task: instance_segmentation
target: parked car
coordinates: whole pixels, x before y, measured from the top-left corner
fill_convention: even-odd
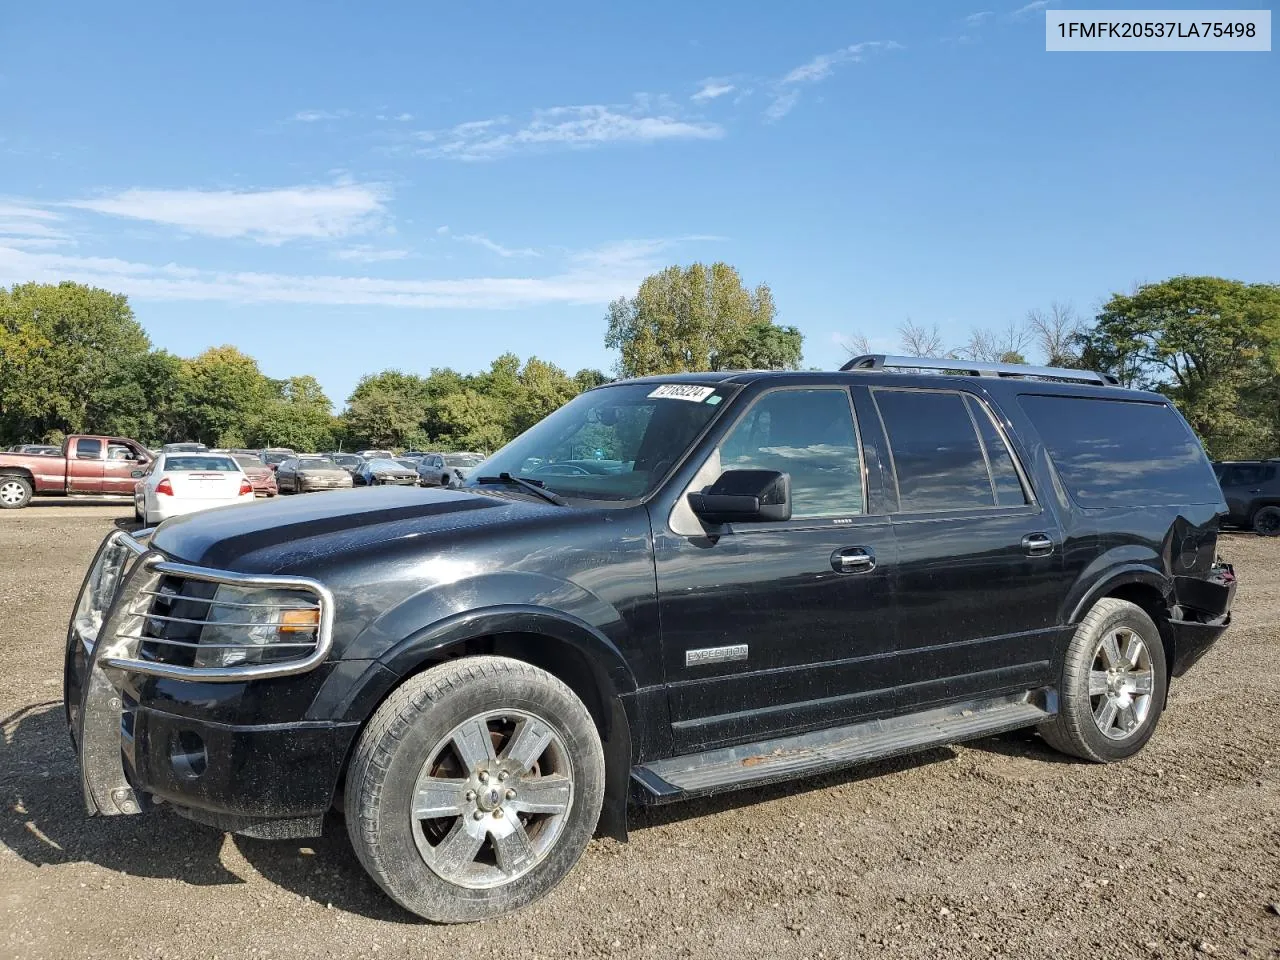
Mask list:
[[[1280,536],[1280,458],[1262,461],[1228,461],[1215,463],[1214,468],[1228,508],[1225,522],[1235,526],[1251,529],[1263,536]]]
[[[466,479],[472,469],[482,463],[485,458],[482,454],[466,452],[446,454],[427,454],[418,463],[419,482],[424,486],[438,486],[445,487],[458,484]]]
[[[273,471],[277,470],[280,464],[289,459],[298,455],[290,448],[267,448],[261,451],[260,456],[263,464]]]
[[[265,497],[275,497],[278,492],[278,487],[275,472],[265,465],[258,455],[252,453],[234,452],[229,454],[241,468],[251,483],[256,496]]]
[[[146,526],[153,526],[170,518],[229,504],[252,502],[255,497],[252,483],[236,461],[228,455],[170,452],[163,452],[147,469],[133,471],[137,476],[134,492],[135,517]]]
[[[280,494],[304,493],[353,487],[351,474],[329,458],[316,455],[304,455],[287,459],[279,464],[275,473]]]
[[[367,450],[356,451],[356,455],[366,460],[377,459],[395,459],[395,454],[388,450],[371,449]]]
[[[410,450],[403,453],[398,456],[397,459],[416,461],[429,454],[423,451]]]
[[[418,481],[417,465],[411,461],[395,459],[380,459],[376,458],[364,461],[361,467],[354,474],[355,484],[365,486],[400,485],[417,485]]]
[[[164,444],[161,448],[160,452],[165,453],[195,453],[210,452],[205,444],[197,442],[176,442]]]
[[[52,445],[36,444],[20,444],[9,447],[9,452],[43,456],[57,456],[61,455],[61,448]]]
[[[1184,675],[1228,627],[1236,579],[1216,557],[1219,521],[1227,508],[1199,441],[1168,399],[1086,371],[868,355],[835,372],[719,371],[616,382],[584,392],[490,457],[460,490],[363,490],[305,505],[277,502],[163,526],[146,543],[113,532],[91,566],[68,633],[65,689],[89,812],[112,814],[164,809],[258,837],[318,833],[331,806],[340,803],[358,861],[399,905],[434,921],[479,920],[530,904],[564,878],[596,831],[625,839],[627,800],[652,805],[746,787],[1034,725],[1050,746],[1085,761],[1116,762],[1137,754],[1155,733],[1171,680]],[[528,465],[593,461],[598,450],[623,469],[531,477]],[[256,625],[224,626],[245,602],[266,605]],[[1020,829],[996,806],[985,813],[1006,832]],[[216,682],[232,683],[234,696],[211,696]],[[1141,798],[1124,815],[1142,818]]]
[[[16,509],[24,507],[37,495],[78,495],[118,497],[132,497],[134,481],[130,475],[136,466],[150,462],[151,458],[147,450],[134,440],[101,436],[74,435],[66,439],[58,456],[26,453],[0,453],[0,509]]]
[[[329,452],[321,455],[332,460],[354,477],[356,473],[364,463],[363,459],[356,454],[336,452]]]

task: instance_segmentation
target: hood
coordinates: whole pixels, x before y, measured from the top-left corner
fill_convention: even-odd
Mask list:
[[[306,573],[307,564],[324,557],[357,552],[394,541],[441,534],[479,526],[497,527],[567,509],[505,490],[480,492],[406,487],[380,487],[328,492],[314,495],[266,500],[217,508],[172,519],[159,526],[151,545],[176,560],[240,572]]]

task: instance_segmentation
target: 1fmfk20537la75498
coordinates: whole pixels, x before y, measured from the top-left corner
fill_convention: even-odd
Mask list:
[[[263,502],[168,521],[148,535],[111,534],[89,570],[68,633],[65,694],[90,813],[131,814],[162,806],[215,826],[259,836],[309,836],[333,806],[342,806],[356,855],[385,891],[411,911],[442,922],[487,918],[532,902],[566,875],[596,829],[625,837],[627,802],[660,803],[819,771],[1033,724],[1053,747],[1095,762],[1124,760],[1152,737],[1172,678],[1183,674],[1226,628],[1236,580],[1214,557],[1223,498],[1197,439],[1164,397],[1121,389],[1089,372],[980,367],[920,372],[934,361],[868,356],[838,373],[723,373],[618,382],[582,394],[472,471],[461,489],[384,488]]]

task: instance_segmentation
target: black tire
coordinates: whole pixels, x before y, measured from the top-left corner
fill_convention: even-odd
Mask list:
[[[33,497],[33,487],[31,482],[23,476],[14,474],[0,476],[0,509],[19,509],[25,507]]]
[[[605,779],[603,752],[594,722],[580,699],[563,683],[545,671],[519,661],[493,656],[481,656],[450,661],[408,679],[376,711],[357,743],[346,779],[345,814],[352,845],[362,865],[384,891],[404,908],[430,921],[446,923],[482,920],[520,909],[545,895],[573,868],[594,833],[602,804]],[[419,846],[433,821],[419,821],[410,813],[420,772],[456,730],[477,718],[490,718],[504,710],[516,711],[551,729],[567,755],[572,791],[557,833],[528,871],[491,887],[474,887],[448,881],[430,866]],[[461,833],[471,813],[451,814],[452,831]],[[490,837],[478,856],[485,856],[496,845]],[[479,831],[489,822],[476,814]]]
[[[1251,525],[1253,530],[1261,536],[1271,537],[1280,535],[1280,507],[1274,506],[1266,506],[1261,508],[1254,514]]]
[[[1064,753],[1094,762],[1107,763],[1126,759],[1139,752],[1153,735],[1165,703],[1168,678],[1164,649],[1157,626],[1143,609],[1127,601],[1104,597],[1096,603],[1082,620],[1066,650],[1060,674],[1058,715],[1038,727],[1039,732],[1049,745]],[[1095,673],[1096,659],[1103,656],[1099,645],[1116,630],[1137,636],[1145,647],[1150,686],[1145,714],[1131,730],[1116,737],[1106,736],[1095,718],[1095,711],[1103,708],[1111,694],[1090,694],[1091,673]]]

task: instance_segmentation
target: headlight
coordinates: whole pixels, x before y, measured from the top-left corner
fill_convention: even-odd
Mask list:
[[[136,554],[118,536],[104,547],[89,575],[78,602],[74,619],[76,632],[87,645],[95,642],[107,612],[110,607],[129,562]]]
[[[239,665],[269,663],[305,657],[317,647],[321,610],[311,594],[289,589],[244,587],[223,584],[218,587],[200,635],[200,644],[194,659],[194,667],[226,667]]]

